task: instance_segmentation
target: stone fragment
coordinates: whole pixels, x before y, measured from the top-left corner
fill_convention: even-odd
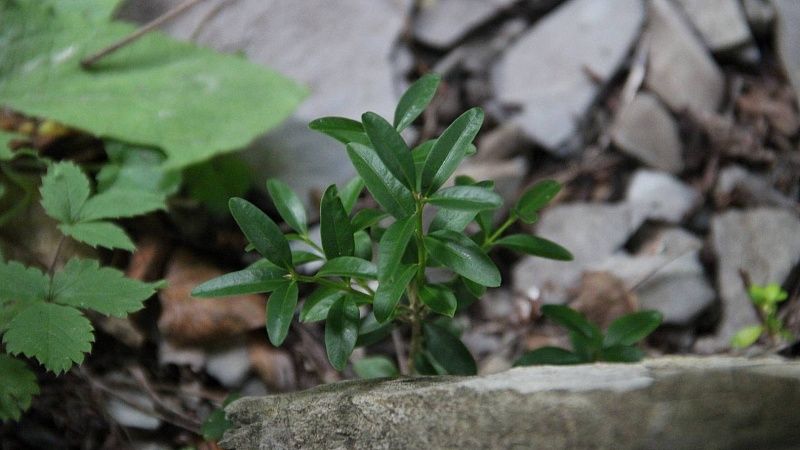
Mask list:
[[[771,29],[775,19],[776,13],[774,8],[769,0],[744,0],[743,3],[744,10],[749,24],[754,33],[761,34],[767,34]]]
[[[683,16],[669,0],[651,0],[650,5],[650,15],[648,27],[649,43],[649,63],[645,82],[673,111],[678,112],[686,109],[713,112],[718,108],[724,94],[725,84],[723,75],[700,40],[686,22]]]
[[[635,220],[642,220],[646,219],[663,221],[671,223],[679,223],[698,202],[700,198],[699,193],[676,178],[666,173],[642,169],[635,173],[628,187],[625,199],[630,206]]]
[[[323,386],[298,393],[239,399],[225,409],[233,424],[220,444],[228,449],[421,449],[426,448],[502,449],[519,448],[570,449],[582,448],[617,449],[761,448],[790,449],[800,440],[800,418],[795,409],[800,400],[800,363],[778,359],[752,359],[721,357],[697,358],[672,357],[629,364],[523,367],[492,375],[476,377],[447,377],[357,381]]]
[[[793,86],[799,102],[800,102],[800,2],[793,0],[773,0],[772,3],[776,12],[777,21],[776,42],[777,52],[785,72]]]
[[[113,418],[114,422],[120,426],[140,429],[145,430],[155,430],[159,428],[161,424],[161,420],[138,409],[131,405],[116,398],[112,397],[106,403],[106,412]],[[123,393],[128,400],[146,410],[154,410],[154,406],[152,400],[142,394],[136,394],[129,392]]]
[[[671,115],[661,104],[655,96],[647,93],[639,93],[628,103],[624,105],[618,113],[611,131],[613,143],[626,153],[642,161],[652,167],[674,173],[680,172],[684,166],[682,154],[682,146],[677,125]]]
[[[578,282],[583,271],[588,265],[604,259],[620,249],[641,223],[635,221],[629,206],[625,204],[594,204],[575,203],[553,207],[545,212],[536,230],[537,235],[558,243],[568,249],[574,255],[574,260],[567,263],[529,256],[522,259],[513,269],[513,287],[515,291],[546,303],[565,303],[568,298],[568,290]]]
[[[784,210],[772,208],[758,208],[742,211],[732,210],[713,217],[711,234],[713,246],[717,259],[717,282],[722,304],[722,314],[720,323],[714,336],[701,339],[695,347],[698,352],[709,353],[727,349],[733,335],[743,327],[756,324],[758,320],[747,294],[739,273],[740,269],[748,273],[753,283],[761,284],[774,283],[783,283],[793,268],[800,260],[800,220],[795,213]]]
[[[564,154],[568,149],[560,148],[576,131],[576,125],[583,117],[599,92],[617,70],[638,34],[644,15],[643,3],[638,0],[569,0],[544,17],[510,47],[500,59],[493,74],[493,85],[499,101],[506,104],[520,107],[520,113],[513,118],[513,122],[519,125],[531,139],[554,152]]]
[[[727,51],[752,43],[752,39],[743,8],[739,0],[678,0],[692,23],[699,32],[710,49],[715,52]]]
[[[232,345],[213,349],[208,352],[206,364],[206,372],[218,380],[224,386],[228,388],[236,388],[240,386],[245,379],[250,369],[250,362],[247,347],[243,342]]]
[[[490,19],[505,8],[513,4],[517,0],[436,0],[432,2],[421,2],[420,10],[414,24],[414,34],[416,38],[428,45],[439,48],[449,48],[473,29]]]
[[[713,193],[715,202],[720,206],[726,206],[732,203],[738,206],[754,207],[759,206],[776,206],[789,209],[797,207],[797,203],[771,186],[764,178],[756,175],[737,165],[732,165],[720,171]]]

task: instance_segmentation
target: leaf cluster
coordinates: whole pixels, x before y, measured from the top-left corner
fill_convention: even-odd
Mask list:
[[[554,180],[537,183],[522,196],[503,224],[495,227],[494,216],[503,203],[492,182],[457,177],[453,186],[446,185],[462,161],[477,150],[472,143],[483,123],[483,111],[474,107],[460,116],[438,137],[410,149],[401,134],[425,109],[434,96],[441,78],[428,74],[412,85],[399,101],[392,123],[372,111],[363,114],[360,121],[338,117],[326,117],[313,121],[309,127],[342,142],[358,176],[341,188],[331,184],[320,200],[320,243],[314,242],[309,235],[306,211],[296,194],[280,180],[268,180],[267,189],[279,215],[292,231],[284,234],[278,224],[256,206],[241,198],[230,199],[229,210],[252,247],[265,259],[252,266],[197,285],[192,294],[201,298],[250,293],[271,293],[267,308],[267,335],[274,346],[283,344],[297,309],[301,284],[315,288],[300,308],[299,322],[325,321],[325,344],[330,363],[342,371],[355,346],[371,344],[386,337],[394,325],[411,327],[410,366],[417,373],[474,374],[477,367],[467,348],[445,323],[459,310],[481,296],[487,287],[499,287],[502,275],[488,254],[497,247],[558,260],[571,260],[571,254],[556,243],[528,234],[504,234],[518,219],[530,224],[561,188]],[[426,271],[431,267],[447,268],[453,275],[448,282],[431,282]],[[354,206],[365,187],[379,207],[355,210]],[[382,367],[380,374],[397,373],[383,361],[372,365]],[[309,274],[303,269],[308,262],[316,261],[319,268]],[[429,226],[423,220],[429,208],[434,217]],[[361,363],[359,370],[374,374]]]
[[[625,315],[612,322],[604,334],[582,314],[567,306],[559,305],[544,305],[541,310],[544,316],[568,330],[573,349],[569,351],[558,347],[542,347],[525,354],[516,361],[516,366],[543,365],[565,365],[589,363],[599,361],[626,363],[640,361],[645,354],[635,345],[656,329],[662,323],[662,315],[656,311],[641,311]]]
[[[761,324],[744,327],[735,334],[731,341],[731,347],[739,349],[750,347],[758,341],[762,335],[768,336],[773,343],[790,340],[794,337],[785,327],[778,315],[778,304],[788,299],[788,294],[778,283],[771,283],[766,285],[751,284],[748,288],[748,296],[755,307],[761,319]]]

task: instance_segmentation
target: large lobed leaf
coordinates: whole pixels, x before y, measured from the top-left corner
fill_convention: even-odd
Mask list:
[[[161,148],[167,155],[166,166],[182,167],[243,146],[287,117],[305,95],[304,89],[277,73],[250,63],[240,56],[227,55],[173,40],[158,32],[152,33],[102,60],[89,72],[79,66],[80,59],[132,32],[134,27],[128,24],[98,20],[76,12],[71,8],[53,8],[48,3],[37,0],[0,1],[0,94],[0,104],[31,115],[50,118],[96,135]]]
[[[5,301],[11,301],[29,303],[43,300],[46,297],[49,286],[49,280],[46,275],[39,270],[33,267],[26,267],[17,262],[12,261],[10,262],[0,262],[0,305]]]

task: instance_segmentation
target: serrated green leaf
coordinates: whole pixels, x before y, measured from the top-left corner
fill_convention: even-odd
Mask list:
[[[0,384],[0,421],[13,420],[19,420],[21,413],[27,410],[30,406],[33,396],[39,394],[39,388],[35,374],[30,370],[24,362],[7,355],[0,354],[0,374],[2,374],[2,381]]]
[[[320,207],[320,225],[321,241],[323,249],[327,258],[331,259],[343,256],[353,256],[355,248],[354,236],[354,231],[348,215],[339,197],[338,190],[335,185],[331,185],[326,190],[321,200]]]
[[[419,291],[419,295],[422,302],[434,312],[449,317],[453,317],[455,313],[458,304],[454,293],[450,290],[439,286],[429,285],[424,285]]]
[[[228,202],[231,213],[247,239],[262,256],[277,266],[289,269],[293,268],[291,252],[288,242],[275,222],[253,204],[241,198],[233,198]]]
[[[369,139],[361,123],[355,120],[341,117],[324,117],[314,120],[309,123],[309,128],[327,135],[346,145],[352,142],[355,142],[364,145],[370,145]]]
[[[421,186],[424,193],[428,194],[439,189],[453,173],[466,155],[468,148],[480,129],[484,115],[480,108],[472,108],[463,114],[452,123],[437,140],[427,157],[421,173]]]
[[[128,191],[146,192],[166,197],[177,192],[182,185],[182,176],[179,170],[166,171],[162,165],[165,158],[163,154],[153,149],[139,147],[115,141],[107,140],[103,143],[109,160],[96,175],[98,193],[118,189]]]
[[[305,301],[300,314],[300,322],[314,322],[324,320],[327,316],[329,310],[333,303],[343,296],[344,292],[334,288],[324,286],[315,290]]]
[[[358,337],[359,321],[359,310],[354,301],[348,296],[344,296],[334,302],[329,311],[326,322],[325,329],[325,345],[328,358],[334,368],[338,370],[343,370],[354,348]]]
[[[370,208],[366,208],[357,212],[352,219],[352,224],[355,231],[359,231],[373,226],[390,215],[380,210]]]
[[[343,256],[329,260],[321,267],[317,273],[318,277],[338,276],[339,277],[354,277],[366,279],[377,279],[377,267],[371,262],[360,258],[349,256]]]
[[[266,186],[276,208],[282,219],[293,229],[301,234],[307,234],[307,220],[305,208],[296,193],[285,183],[274,178],[267,181]]]
[[[259,267],[251,267],[238,271],[225,274],[205,282],[195,287],[191,292],[192,296],[201,298],[264,293],[271,292],[286,283],[286,272],[283,268],[263,266]]]
[[[158,283],[145,283],[125,277],[123,273],[110,267],[100,267],[98,262],[94,260],[70,259],[62,271],[58,272],[54,275],[52,289],[52,300],[57,303],[74,307],[94,310],[103,314],[119,317],[124,317],[130,313],[142,309],[144,301],[151,297],[156,291]]]
[[[111,249],[117,248],[129,251],[135,251],[135,245],[122,228],[110,222],[102,221],[95,221],[91,222],[83,222],[72,224],[64,224],[58,225],[59,230],[65,234],[79,241],[94,247],[98,246]]]
[[[418,271],[416,264],[402,268],[396,273],[386,278],[382,279],[375,293],[373,305],[373,311],[377,320],[383,324],[392,318],[395,310],[406,288]]]
[[[78,166],[71,162],[60,162],[50,166],[46,174],[42,179],[40,191],[42,199],[41,203],[48,215],[64,224],[70,224],[78,220],[82,208],[90,195],[90,183],[88,178]]]
[[[761,325],[753,325],[741,329],[735,334],[731,340],[731,345],[733,348],[740,349],[746,348],[756,343],[763,333],[765,328]]]
[[[387,279],[394,276],[400,264],[409,242],[416,229],[416,223],[414,215],[397,221],[388,228],[379,241],[378,252],[378,273],[381,280]]]
[[[379,115],[368,111],[362,117],[363,124],[373,148],[382,162],[393,176],[411,190],[414,189],[416,176],[412,157],[408,146],[395,128]]]
[[[428,202],[441,208],[465,211],[477,212],[499,208],[502,204],[502,198],[497,194],[489,190],[476,186],[453,186],[440,190],[435,194],[428,198]]]
[[[425,238],[425,246],[434,260],[464,277],[487,287],[498,287],[501,282],[500,272],[488,256],[473,241],[461,234],[448,230],[438,230]]]
[[[15,355],[21,354],[36,359],[50,371],[58,374],[67,370],[74,364],[80,364],[84,358],[84,354],[90,351],[94,339],[92,324],[76,308],[51,303],[37,302],[23,309],[11,322],[2,339],[8,353]]]
[[[542,306],[541,310],[542,314],[548,318],[571,331],[579,333],[586,338],[592,341],[602,341],[602,335],[597,327],[589,322],[584,315],[564,305],[553,305],[549,304]]]
[[[365,186],[363,179],[359,176],[356,176],[347,182],[343,188],[339,190],[339,195],[345,210],[349,215],[352,211]]]
[[[475,375],[477,372],[477,365],[469,350],[465,347],[461,340],[442,327],[433,323],[423,323],[424,337],[424,345],[430,356],[435,363],[443,368],[448,374],[455,375]]]
[[[523,194],[515,206],[516,213],[523,222],[532,223],[538,219],[538,212],[552,200],[557,195],[561,188],[561,184],[553,180],[544,180],[534,185]]]
[[[392,361],[385,357],[379,356],[375,357],[366,357],[356,361],[353,365],[353,369],[360,378],[366,379],[390,378],[399,376],[399,372]]]
[[[298,300],[298,287],[296,282],[286,282],[277,288],[270,296],[267,305],[267,331],[270,342],[277,347],[281,345],[288,334],[289,327],[291,323]]]
[[[20,263],[15,261],[5,262],[0,261],[0,305],[5,301],[33,302],[42,301],[47,297],[50,282],[47,276],[38,269],[31,267],[26,267]]]
[[[131,24],[93,20],[81,15],[54,10],[44,2],[28,1],[0,2],[0,53],[0,72],[5,77],[0,86],[0,104],[33,116],[46,117],[99,136],[161,148],[167,155],[166,166],[172,168],[184,167],[245,146],[268,129],[277,125],[290,114],[305,94],[305,90],[282,76],[250,62],[240,56],[223,54],[172,39],[161,33],[149,33],[134,43],[103,59],[90,70],[84,70],[79,64],[80,59],[132,33],[136,27]]]
[[[616,346],[608,347],[601,350],[600,360],[608,362],[627,363],[639,362],[644,356],[644,352],[638,348],[626,345],[618,345]]]
[[[663,317],[660,312],[651,310],[637,312],[625,315],[617,319],[610,324],[605,336],[603,343],[604,347],[612,347],[620,345],[626,346],[634,344],[648,336],[651,333],[661,324]]]
[[[522,234],[516,234],[503,237],[494,242],[493,245],[506,247],[512,250],[523,253],[550,259],[565,261],[570,261],[574,258],[569,251],[556,243],[540,237]]]
[[[120,218],[126,218],[166,209],[165,196],[149,192],[118,189],[112,189],[93,196],[85,202],[79,216],[79,221],[92,221],[101,219]]]
[[[365,182],[366,187],[381,207],[400,220],[415,213],[416,206],[411,191],[392,175],[377,155],[374,150],[366,146],[351,142],[347,147],[347,153],[357,172]]]
[[[554,347],[543,347],[526,353],[515,362],[514,366],[549,365],[570,365],[579,364],[587,362],[578,355],[562,348]]]
[[[222,407],[214,409],[205,420],[201,428],[201,433],[204,439],[208,441],[219,441],[227,430],[234,424],[226,418],[224,408],[231,403],[241,397],[238,393],[232,393],[224,401]]]
[[[421,77],[410,86],[402,96],[399,101],[395,111],[393,124],[397,131],[401,131],[409,126],[425,109],[434,97],[439,84],[441,80],[441,75],[430,73]]]

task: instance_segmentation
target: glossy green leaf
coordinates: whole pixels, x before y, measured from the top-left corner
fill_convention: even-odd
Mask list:
[[[82,207],[89,197],[90,193],[90,183],[88,178],[78,166],[71,162],[61,162],[51,165],[43,178],[40,190],[42,199],[41,203],[48,215],[64,224],[70,224],[78,220]]]
[[[500,272],[488,256],[473,241],[461,234],[448,230],[438,230],[425,238],[425,245],[432,258],[440,264],[452,270],[458,274],[477,283],[489,287],[498,287],[501,283],[501,277]]]
[[[262,256],[274,264],[288,269],[292,268],[292,257],[288,242],[275,222],[253,204],[241,198],[233,198],[228,202],[231,213],[247,239]]]
[[[362,115],[363,124],[373,148],[384,165],[395,178],[400,181],[409,189],[413,189],[415,185],[415,171],[412,156],[407,145],[395,128],[380,116],[374,113],[368,112]]]
[[[365,186],[363,179],[359,176],[355,176],[349,181],[345,185],[340,191],[339,195],[346,212],[350,214],[352,211]]]
[[[424,193],[428,194],[439,189],[453,173],[466,155],[468,148],[480,129],[484,115],[480,108],[473,108],[464,113],[451,124],[437,140],[426,159],[421,175],[421,186]]]
[[[377,279],[377,267],[371,262],[360,258],[349,256],[343,256],[329,260],[321,267],[317,273],[317,277],[327,277],[331,276],[346,277],[354,277],[366,279]]]
[[[589,362],[595,361],[600,357],[600,353],[603,347],[601,338],[600,336],[588,337],[580,332],[574,331],[569,331],[570,343],[571,341],[573,352],[581,357],[584,361]]]
[[[523,234],[513,234],[501,238],[495,241],[493,245],[505,247],[518,252],[550,259],[565,261],[570,261],[574,258],[569,251],[561,246],[549,240],[535,236]]]
[[[542,306],[541,310],[542,314],[548,318],[571,331],[578,333],[591,340],[598,341],[602,341],[602,335],[597,327],[589,322],[584,315],[564,305],[553,305],[549,304]]]
[[[619,345],[631,345],[636,343],[648,336],[651,333],[661,324],[663,317],[660,312],[651,310],[637,312],[625,315],[617,319],[610,324],[603,343],[604,347],[613,347]]]
[[[468,211],[449,209],[439,209],[433,219],[429,227],[429,231],[432,232],[440,230],[449,230],[457,232],[463,232],[468,225],[476,218],[476,213],[472,211]]]
[[[415,213],[416,204],[410,190],[406,187],[392,175],[372,148],[354,143],[347,146],[348,155],[357,172],[365,182],[367,188],[380,206],[398,219],[405,218]]]
[[[326,322],[325,329],[325,345],[328,358],[334,368],[338,370],[343,370],[354,348],[358,337],[359,321],[359,310],[354,301],[349,296],[345,296],[334,302],[329,311]]]
[[[93,310],[103,314],[118,317],[124,317],[133,312],[142,309],[145,301],[155,293],[160,283],[147,283],[125,277],[121,271],[108,267],[100,267],[96,260],[81,259],[73,258],[68,261],[63,270],[54,274],[51,290],[52,301],[64,305]]]
[[[302,202],[293,190],[285,183],[274,178],[267,181],[266,186],[272,200],[282,219],[293,229],[299,233],[304,235],[308,233],[306,212]]]
[[[354,230],[359,231],[373,226],[390,215],[380,210],[370,208],[366,208],[357,212],[352,219],[352,223]]]
[[[416,223],[414,215],[397,221],[388,228],[379,241],[378,252],[378,270],[379,278],[383,280],[394,276],[400,264],[409,242],[414,234],[416,229]]]
[[[442,327],[433,323],[429,322],[423,324],[424,345],[434,362],[446,370],[448,374],[455,375],[475,375],[477,372],[477,366],[475,361],[468,349],[464,345],[461,340]]]
[[[262,267],[249,267],[245,269],[225,274],[200,284],[193,289],[191,295],[200,298],[217,297],[263,293],[271,292],[286,283],[286,270],[274,266],[270,267],[260,266]]]
[[[415,166],[415,171],[417,174],[421,174],[425,164],[425,162],[431,151],[436,143],[436,139],[432,139],[425,141],[413,148],[411,152],[413,161]],[[419,189],[421,182],[421,177],[418,175],[417,188]]]
[[[335,185],[331,185],[325,192],[322,198],[320,206],[320,229],[322,246],[327,258],[331,259],[342,256],[353,256],[355,248],[355,244],[353,235],[354,231],[348,215],[339,197],[338,190]]]
[[[267,317],[267,322],[266,326],[269,339],[274,346],[280,346],[286,338],[298,301],[298,287],[296,282],[286,282],[273,291],[268,300],[266,313]]]
[[[310,122],[309,128],[327,135],[332,138],[346,145],[352,142],[355,142],[364,145],[370,145],[370,142],[361,123],[355,120],[341,117],[323,117]]]
[[[731,345],[733,348],[740,349],[746,348],[756,343],[763,333],[765,328],[761,325],[752,325],[739,330],[733,337],[731,341]]]
[[[324,259],[324,257],[312,252],[300,250],[292,250],[292,261],[295,266],[299,266],[310,262],[319,261]]]
[[[392,361],[385,357],[379,356],[375,357],[366,357],[356,361],[353,365],[353,369],[360,378],[366,379],[390,378],[399,376],[399,372]]]
[[[26,267],[20,263],[15,261],[4,262],[0,261],[0,306],[5,301],[17,301],[27,303],[45,300],[49,290],[50,282],[49,278],[41,271],[34,267]]]
[[[354,235],[355,247],[354,256],[363,259],[368,260],[372,260],[373,243],[369,233],[363,230],[359,230]]]
[[[77,240],[93,247],[102,247],[112,249],[117,248],[129,251],[135,251],[135,245],[122,228],[110,222],[102,221],[94,221],[92,222],[83,222],[72,224],[62,224],[58,226],[59,230]]]
[[[74,364],[81,364],[85,354],[90,351],[94,338],[92,324],[75,308],[52,303],[36,302],[25,308],[11,321],[3,337],[3,341],[7,352],[13,355],[21,354],[37,360],[50,371],[57,374],[67,371]]]
[[[514,366],[549,365],[571,365],[588,362],[583,360],[580,356],[565,349],[554,347],[543,347],[526,353],[515,362]]]
[[[356,343],[356,347],[369,346],[385,340],[391,333],[394,327],[394,324],[390,322],[384,323],[380,323],[371,312],[362,319],[359,328],[359,335]]]
[[[544,180],[534,185],[523,194],[515,206],[516,213],[523,222],[532,223],[538,219],[538,212],[552,200],[557,195],[561,188],[560,184],[553,180]]]
[[[644,356],[644,352],[638,348],[626,345],[619,345],[610,347],[602,349],[600,357],[602,361],[624,363],[631,363],[640,361]]]
[[[2,374],[2,383],[0,383],[0,421],[13,420],[19,420],[21,413],[25,411],[30,407],[33,396],[39,394],[39,388],[36,376],[27,366],[24,362],[5,354],[0,354],[0,374]]]
[[[401,97],[395,110],[393,123],[395,128],[400,131],[408,127],[425,109],[434,97],[438,86],[441,80],[441,76],[433,73],[428,73],[420,78],[411,85]]]
[[[229,199],[245,195],[253,184],[252,168],[236,155],[228,155],[221,155],[209,160],[187,167],[184,171],[184,182],[192,199],[200,201],[211,213],[220,216],[226,215]]]
[[[395,310],[406,288],[416,274],[418,269],[416,265],[401,268],[397,273],[382,280],[379,285],[374,296],[373,311],[377,320],[382,323],[386,322],[392,318]]]
[[[327,316],[329,310],[333,303],[343,296],[344,292],[335,288],[323,286],[318,288],[308,296],[304,303],[300,315],[300,322],[314,322],[324,320]]]
[[[475,186],[453,186],[440,190],[435,194],[428,198],[428,202],[438,207],[456,210],[477,212],[485,210],[490,210],[498,208],[502,205],[502,198],[497,194],[489,190]]]
[[[419,291],[419,295],[422,302],[434,312],[449,317],[453,317],[457,307],[457,301],[455,296],[451,290],[439,286],[425,285]]]

